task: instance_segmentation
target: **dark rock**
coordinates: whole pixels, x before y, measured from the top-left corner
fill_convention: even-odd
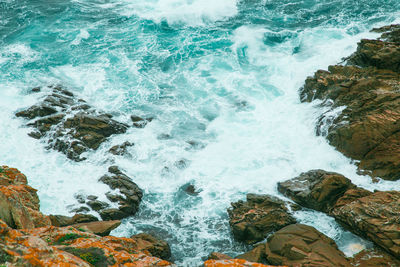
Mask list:
[[[333,216],[342,223],[346,225],[354,232],[370,239],[378,245],[396,257],[400,258],[400,203],[400,192],[396,191],[388,191],[386,192],[376,192],[360,198],[341,206],[337,206],[332,212]]]
[[[71,210],[71,212],[82,213],[86,213],[90,211],[90,210],[89,208],[85,206],[82,206]]]
[[[298,266],[351,266],[350,264],[341,251],[339,251],[337,246],[333,240],[319,232],[314,228],[310,226],[299,224],[293,224],[283,228],[272,235],[265,246],[265,253],[268,263],[275,265]]]
[[[54,149],[63,153],[69,158],[76,161],[81,161],[85,159],[81,154],[91,149],[96,150],[110,135],[125,133],[128,126],[111,119],[111,115],[97,112],[82,100],[77,100],[74,96],[72,92],[66,90],[60,86],[53,86],[50,93],[42,102],[27,109],[16,113],[16,116],[26,118],[32,120],[37,119],[26,124],[34,128],[38,131],[29,135],[35,138],[42,138],[45,136],[49,138],[47,141],[49,149]]]
[[[127,151],[128,147],[130,147],[134,145],[133,143],[127,141],[123,143],[124,144],[114,146],[109,149],[109,152],[114,155],[124,155],[128,153]]]
[[[230,218],[230,224],[234,237],[238,240],[243,241],[249,244],[260,241],[267,237],[268,234],[272,232],[280,229],[290,224],[296,223],[295,218],[290,214],[285,202],[275,197],[267,195],[263,195],[247,194],[247,202],[239,201],[232,204],[232,208],[227,210]]]
[[[116,220],[120,220],[126,217],[127,217],[127,215],[126,213],[121,211],[118,209],[113,208],[111,209],[100,210],[99,214],[104,221]]]
[[[138,116],[133,115],[132,114],[131,119],[133,123],[133,126],[137,128],[144,128],[147,124],[153,120],[153,118],[151,117],[147,118],[143,118]]]
[[[79,223],[85,223],[97,221],[99,220],[94,216],[89,214],[76,214],[72,217],[71,217],[60,215],[49,215],[49,217],[53,226],[61,227],[68,226]]]
[[[239,259],[243,259],[250,262],[267,263],[266,259],[265,248],[265,244],[260,244],[251,250],[243,254],[239,255],[236,257],[235,258]]]
[[[98,199],[98,197],[94,195],[90,195],[86,197],[88,198],[86,199],[93,201]]]
[[[332,207],[341,196],[349,189],[355,187],[349,179],[340,174],[332,172],[328,172],[321,170],[313,170],[301,174],[297,177],[287,181],[278,183],[278,190],[283,194],[297,203],[305,207],[325,212],[329,212]]]
[[[143,233],[135,235],[134,235],[130,237],[132,239],[136,241],[138,245],[141,249],[140,250],[148,251],[151,255],[165,260],[169,260],[171,256],[171,252],[169,244],[166,241],[158,239],[155,237],[149,234]]]
[[[108,203],[97,200],[92,200],[94,201],[88,201],[87,204],[92,210],[98,211],[109,207],[109,204]]]
[[[193,196],[197,196],[199,193],[194,186],[195,185],[190,184],[186,184],[180,188],[182,189],[182,190],[188,194]]]

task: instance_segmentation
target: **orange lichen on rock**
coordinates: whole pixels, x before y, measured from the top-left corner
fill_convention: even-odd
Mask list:
[[[40,208],[39,199],[37,195],[37,190],[27,185],[27,181],[26,176],[14,168],[10,168],[6,166],[2,166],[0,169],[0,219],[4,220],[10,227],[21,229],[24,228],[32,228],[46,226],[51,224],[48,216],[43,215],[39,210]]]
[[[83,232],[71,227],[56,227],[52,226],[33,229],[14,230],[8,227],[5,223],[0,220],[0,260],[4,259],[0,264],[9,263],[13,266],[17,265],[24,266],[28,265],[39,266],[173,266],[170,262],[151,256],[148,251],[143,251],[138,242],[129,238],[120,238],[111,236],[101,237],[88,232]]]
[[[226,266],[233,267],[272,267],[272,266],[259,263],[249,262],[243,259],[228,259],[226,260],[208,260],[204,262],[204,266],[207,267],[228,267]]]

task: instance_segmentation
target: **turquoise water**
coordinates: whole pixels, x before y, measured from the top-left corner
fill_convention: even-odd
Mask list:
[[[400,21],[400,0],[345,1],[341,0],[286,0],[282,1],[188,0],[96,0],[0,0],[0,116],[0,153],[1,163],[20,168],[39,191],[43,213],[69,214],[70,206],[76,203],[73,193],[102,194],[108,189],[96,181],[112,163],[121,166],[145,192],[141,210],[135,217],[126,219],[113,235],[126,236],[143,231],[155,233],[170,242],[175,262],[181,266],[196,266],[212,251],[224,252],[234,256],[247,249],[233,241],[229,229],[226,210],[232,201],[242,200],[247,192],[277,194],[276,182],[291,178],[303,171],[319,168],[341,172],[361,186],[371,189],[388,189],[397,187],[399,183],[387,182],[372,184],[369,178],[357,175],[355,166],[314,133],[314,121],[324,110],[319,107],[299,102],[298,91],[307,76],[316,70],[338,62],[353,52],[360,38],[377,36],[368,31],[373,27]],[[62,84],[97,108],[114,114],[119,121],[128,122],[131,114],[156,117],[143,129],[132,129],[123,135],[113,137],[96,152],[89,153],[87,162],[70,162],[62,154],[44,149],[45,144],[28,137],[22,120],[12,117],[15,111],[33,104],[42,96],[27,94],[29,88],[55,83]],[[341,249],[351,256],[355,244],[370,245],[343,230],[331,218],[315,212],[296,212],[298,219],[314,226],[337,241]],[[109,147],[127,140],[136,143],[130,150],[132,157],[112,157],[106,153]],[[196,197],[187,195],[179,188],[192,182],[201,193]]]

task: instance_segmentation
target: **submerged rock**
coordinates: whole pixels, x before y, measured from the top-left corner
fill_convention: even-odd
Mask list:
[[[76,161],[80,161],[86,159],[80,155],[91,149],[96,150],[110,135],[125,133],[128,127],[127,125],[113,120],[109,114],[99,112],[89,106],[84,100],[76,99],[72,93],[60,86],[50,87],[51,92],[43,101],[25,110],[16,113],[16,117],[21,117],[31,120],[27,125],[36,129],[29,135],[37,139],[47,137],[48,147],[66,154],[68,158]]]
[[[265,253],[267,261],[271,264],[277,265],[294,266],[351,266],[349,262],[344,255],[338,248],[335,242],[331,239],[318,231],[313,227],[301,224],[293,224],[283,228],[272,235],[265,246]]]
[[[130,147],[134,146],[134,144],[130,142],[127,141],[120,145],[116,145],[110,148],[109,151],[110,153],[114,155],[118,155],[120,156],[128,154],[128,147]]]
[[[19,229],[26,228],[32,228],[51,225],[50,219],[40,212],[40,208],[39,199],[37,195],[37,190],[27,185],[27,181],[26,176],[14,168],[10,168],[6,166],[0,166],[0,219],[4,221],[10,227]]]
[[[229,222],[232,229],[233,235],[237,240],[243,241],[249,244],[260,241],[266,238],[268,234],[290,224],[296,223],[295,218],[290,213],[287,207],[288,204],[278,198],[267,195],[248,194],[246,202],[240,201],[232,204],[232,208],[228,210],[230,220]]]
[[[312,170],[301,174],[297,177],[284,182],[278,182],[278,190],[284,195],[290,198],[297,203],[305,207],[325,212],[329,212],[338,199],[349,189],[355,187],[349,179],[340,174],[332,172],[327,172],[323,170]]]
[[[363,40],[359,43],[357,51],[349,57],[347,66],[330,66],[327,71],[318,70],[313,77],[308,77],[301,91],[301,97],[302,101],[310,102],[316,99],[324,100],[323,105],[330,107],[329,111],[320,118],[317,128],[317,134],[326,136],[330,144],[347,156],[360,161],[358,165],[360,170],[367,170],[372,176],[390,180],[400,179],[400,115],[399,107],[400,103],[400,32],[397,25],[382,28],[383,34],[380,40]]]

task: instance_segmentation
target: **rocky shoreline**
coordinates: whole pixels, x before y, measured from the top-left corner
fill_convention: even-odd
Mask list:
[[[338,173],[321,170],[312,170],[276,185],[283,199],[267,195],[248,194],[246,201],[234,202],[228,211],[233,237],[244,244],[253,245],[253,249],[235,258],[225,255],[222,251],[211,253],[203,266],[400,266],[400,191],[370,191],[356,186],[346,177]],[[36,190],[28,185],[28,179],[16,169],[2,166],[0,172],[0,266],[175,266],[169,261],[171,256],[169,244],[148,234],[141,234],[126,238],[109,237],[109,232],[119,226],[121,219],[132,216],[138,211],[143,192],[138,185],[117,166],[109,166],[108,173],[98,179],[111,189],[106,194],[107,202],[99,201],[97,196],[76,195],[77,205],[70,211],[76,213],[73,217],[42,214]],[[393,180],[400,180],[400,108],[400,25],[392,25],[372,30],[383,34],[376,40],[361,40],[355,53],[347,58],[344,65],[329,66],[328,71],[320,70],[307,79],[300,93],[302,102],[319,101],[328,111],[321,116],[316,127],[316,134],[325,136],[330,144],[345,155],[357,161],[359,171],[372,177]],[[124,133],[130,127],[144,128],[153,118],[143,118],[132,114],[132,125],[115,121],[112,115],[96,110],[61,86],[50,86],[46,88],[34,88],[31,93],[45,93],[38,104],[16,113],[17,117],[24,118],[27,126],[34,129],[29,135],[46,143],[48,149],[58,150],[73,161],[84,161],[86,152],[97,149],[112,135]],[[330,215],[345,228],[356,234],[373,242],[375,247],[362,250],[351,258],[346,257],[333,240],[310,226],[298,223],[292,212],[301,209],[311,209]],[[128,153],[132,143],[127,142],[109,149],[110,155],[119,156]],[[85,214],[91,210],[98,213],[101,221],[96,216]]]

